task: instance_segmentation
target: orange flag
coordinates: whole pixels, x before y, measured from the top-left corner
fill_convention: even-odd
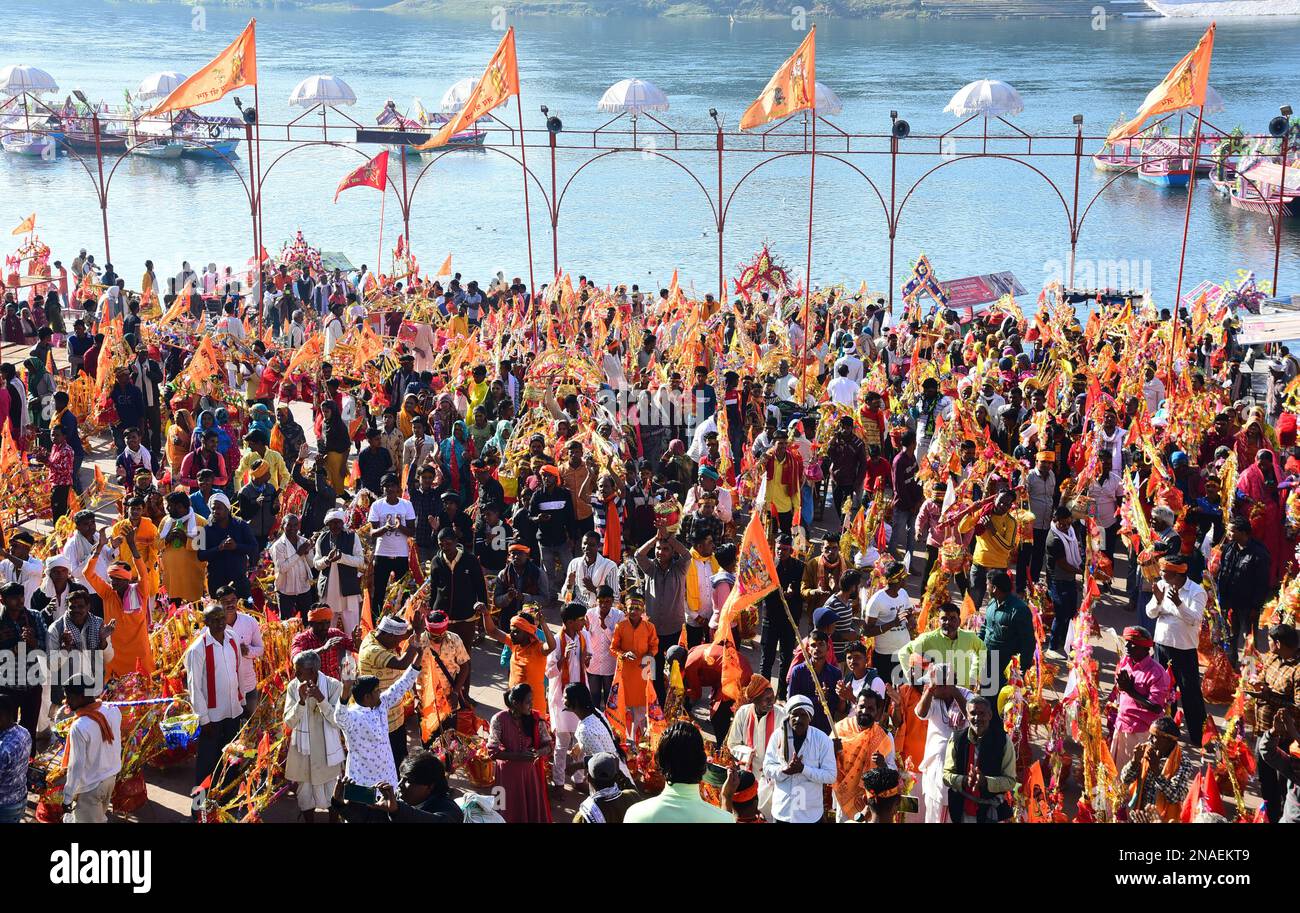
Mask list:
[[[387,170],[389,155],[389,151],[385,150],[344,177],[336,189],[334,200],[335,204],[339,195],[343,190],[359,186],[370,187],[385,192],[387,185]]]
[[[193,284],[192,280],[187,281],[182,291],[159,321],[158,327],[165,326],[175,320],[179,319],[187,313],[191,303]]]
[[[10,477],[19,468],[20,458],[17,444],[9,428],[9,423],[5,423],[2,430],[2,442],[0,442],[0,476]]]
[[[964,624],[968,618],[974,615],[977,610],[969,589],[963,598],[961,606],[960,620]]]
[[[736,582],[720,611],[718,624],[713,643],[723,643],[731,640],[731,630],[736,615],[776,589],[779,584],[773,553],[768,543],[763,523],[763,511],[753,511],[747,524],[737,556]]]
[[[165,112],[195,107],[216,101],[235,89],[257,83],[255,19],[250,21],[240,36],[210,62],[175,89],[158,105],[144,116],[153,117]]]
[[[1183,109],[1203,106],[1205,101],[1216,27],[1213,22],[1193,50],[1181,59],[1158,86],[1149,93],[1133,119],[1113,129],[1108,136],[1108,141],[1129,137],[1135,134],[1149,117]]]
[[[452,275],[452,254],[449,253],[441,266],[435,276],[435,278]]]
[[[36,216],[34,212],[24,220],[12,231],[12,235],[18,235],[34,231],[36,223]]]
[[[440,147],[447,144],[453,135],[467,128],[505,102],[508,98],[519,94],[519,85],[514,30],[513,26],[508,29],[484,72],[461,111],[429,140],[414,149],[421,150]]]
[[[1036,761],[1026,770],[1025,795],[1027,816],[1030,823],[1050,823],[1052,819],[1050,806],[1047,800],[1043,776],[1040,762]]]
[[[803,110],[815,110],[815,25],[796,51],[776,72],[758,98],[745,112],[740,121],[740,128],[745,131]]]
[[[309,362],[312,358],[319,357],[323,352],[323,334],[319,331],[311,336],[301,348],[294,354],[284,372],[286,377],[292,374],[298,366]]]

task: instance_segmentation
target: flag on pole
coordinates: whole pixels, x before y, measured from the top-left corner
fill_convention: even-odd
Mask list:
[[[418,150],[437,148],[447,144],[452,136],[470,126],[511,97],[519,95],[519,85],[514,32],[514,28],[510,27],[487,66],[486,70],[461,110],[428,141],[414,148]]]
[[[435,276],[435,278],[439,278],[452,275],[452,255],[449,253],[441,266]]]
[[[336,189],[334,200],[336,204],[339,193],[347,189],[360,186],[375,188],[383,193],[387,187],[387,171],[389,155],[389,151],[385,150],[345,176]]]
[[[252,19],[237,39],[206,65],[186,80],[145,116],[152,117],[170,111],[194,107],[216,101],[235,89],[257,83],[256,58],[255,19]]]
[[[1194,48],[1178,62],[1159,85],[1149,93],[1133,119],[1114,128],[1107,137],[1108,141],[1133,136],[1149,117],[1183,109],[1203,106],[1205,103],[1216,25],[1212,23]]]
[[[12,231],[12,235],[18,235],[34,231],[36,223],[36,216],[34,212],[24,220]]]
[[[776,71],[759,97],[750,105],[741,118],[740,128],[745,131],[804,110],[815,109],[815,25],[794,54]]]

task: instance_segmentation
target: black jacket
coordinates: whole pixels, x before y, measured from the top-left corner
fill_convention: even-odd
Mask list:
[[[430,564],[430,587],[433,593],[431,609],[435,611],[442,610],[452,621],[465,621],[473,615],[475,603],[487,601],[486,585],[481,566],[469,549],[462,547],[459,559],[453,569],[440,549]]]

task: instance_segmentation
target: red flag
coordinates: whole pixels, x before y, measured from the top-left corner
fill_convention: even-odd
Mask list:
[[[1192,823],[1199,806],[1202,786],[1202,773],[1198,773],[1190,786],[1182,807],[1180,817],[1181,823]]]
[[[387,171],[389,152],[385,150],[349,174],[341,181],[336,190],[334,202],[337,202],[338,196],[343,190],[359,186],[372,187],[382,192],[386,190],[387,184]]]
[[[1225,815],[1226,811],[1219,789],[1216,777],[1212,768],[1207,767],[1202,776],[1202,786],[1201,807],[1206,811],[1219,815]]]

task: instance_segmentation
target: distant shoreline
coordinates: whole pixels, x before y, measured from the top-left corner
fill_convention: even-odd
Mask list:
[[[733,17],[737,23],[775,21],[791,18],[788,0],[516,0],[310,0],[206,0],[211,5],[228,9],[292,9],[307,12],[373,12],[399,16],[480,17],[498,5],[505,8],[509,16],[523,18],[590,18],[644,20],[715,20]],[[979,20],[1093,18],[1099,5],[1113,18],[1123,18],[1125,13],[1159,17],[1141,2],[1126,0],[1114,5],[1111,0],[803,0],[809,19],[838,20],[904,19]],[[112,0],[137,5],[194,5],[197,0]]]

